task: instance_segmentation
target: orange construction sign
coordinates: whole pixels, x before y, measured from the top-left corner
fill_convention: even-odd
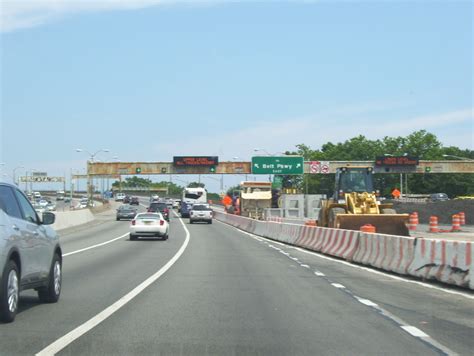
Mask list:
[[[222,200],[223,205],[226,206],[232,205],[232,200],[227,194]]]
[[[392,195],[394,199],[399,199],[401,194],[401,192],[396,188],[391,192],[391,196]]]

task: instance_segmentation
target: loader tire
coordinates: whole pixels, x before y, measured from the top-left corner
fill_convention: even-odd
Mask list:
[[[339,214],[344,214],[346,213],[345,209],[338,207],[334,207],[336,208],[332,208],[329,212],[328,221],[328,227],[333,228],[335,228],[336,216]]]

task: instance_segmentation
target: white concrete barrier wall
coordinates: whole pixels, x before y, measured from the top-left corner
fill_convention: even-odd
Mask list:
[[[414,259],[409,269],[409,274],[418,277],[425,279],[433,279],[450,284],[474,289],[474,262],[473,258],[474,254],[474,244],[471,242],[424,239],[419,238],[417,242],[414,255]]]
[[[289,224],[269,221],[260,221],[221,212],[215,212],[216,219],[248,232],[282,242],[338,257],[351,261],[404,275],[409,275],[424,279],[434,279],[449,284],[474,289],[474,242],[436,240],[381,234],[366,233],[355,231]]]
[[[395,272],[401,274],[408,274],[408,270],[414,259],[415,240],[414,238],[390,235],[382,234],[365,233],[359,232],[359,245],[353,257],[353,261],[389,271]]]
[[[85,224],[93,220],[94,220],[94,216],[89,209],[81,209],[83,210],[78,210],[62,212],[55,212],[56,217],[55,222],[51,227],[57,231],[59,231],[71,227],[80,225]]]

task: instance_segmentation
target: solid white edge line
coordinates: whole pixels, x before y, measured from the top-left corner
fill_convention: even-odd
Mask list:
[[[167,272],[176,261],[181,257],[189,243],[190,237],[189,231],[181,219],[179,219],[186,233],[186,238],[183,244],[175,255],[159,270],[124,296],[98,314],[60,338],[36,354],[38,356],[43,356],[55,354],[63,349],[80,337],[98,325],[124,306],[138,295],[149,286],[160,278],[163,274]]]
[[[429,335],[428,335],[419,329],[413,326],[401,326],[402,329],[413,336],[421,338],[429,338]]]
[[[65,257],[80,253],[85,251],[99,247],[106,245],[123,238],[130,234],[126,233],[116,238],[94,245],[81,249],[67,253],[66,253],[61,256]]]
[[[414,280],[411,280],[386,273],[382,271],[369,268],[362,266],[357,265],[346,261],[337,259],[311,251],[306,250],[302,248],[294,246],[273,241],[273,240],[265,238],[266,237],[259,236],[260,239],[265,239],[289,248],[294,249],[307,254],[323,259],[346,265],[347,266],[387,277],[395,280],[413,284],[435,290],[441,291],[446,293],[463,297],[469,299],[474,300],[474,295],[465,294],[465,293],[449,289],[446,289],[422,282]],[[233,228],[243,233],[252,237],[253,234],[246,232],[232,226],[219,221],[221,223],[228,226]]]

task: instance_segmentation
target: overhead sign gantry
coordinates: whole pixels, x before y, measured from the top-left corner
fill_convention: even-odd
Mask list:
[[[385,173],[389,174],[402,173],[416,173],[420,174],[433,173],[474,173],[474,161],[434,160],[436,161],[419,160],[417,165],[399,165],[385,164],[379,165],[374,161],[325,161],[322,169],[311,169],[315,162],[311,161],[303,162],[303,171],[298,169],[297,173],[287,173],[290,172],[297,172],[293,168],[293,163],[291,170],[275,167],[276,171],[267,167],[277,163],[272,160],[277,157],[259,156],[258,160],[253,159],[252,162],[220,162],[216,165],[176,165],[172,162],[88,162],[87,170],[87,174],[95,176],[99,175],[103,176],[120,175],[153,175],[172,174],[176,175],[185,174],[284,174],[334,174],[337,168],[347,166],[368,166],[373,167],[375,173]],[[253,169],[252,164],[260,162],[262,165]],[[264,167],[260,160],[262,159],[267,166]],[[294,161],[295,169],[299,161]]]

